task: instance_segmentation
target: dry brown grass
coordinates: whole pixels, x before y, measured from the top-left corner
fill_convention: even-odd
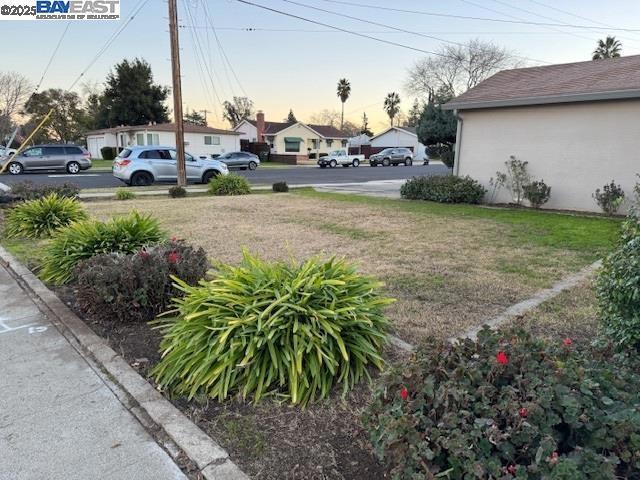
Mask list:
[[[199,197],[180,199],[139,198],[128,202],[98,201],[86,203],[88,211],[99,218],[127,212],[133,208],[156,215],[169,232],[204,248],[216,262],[239,262],[243,246],[267,259],[303,258],[312,255],[343,256],[359,264],[362,271],[387,281],[388,291],[399,300],[388,312],[400,337],[414,343],[427,336],[445,337],[453,335],[494,316],[513,303],[521,300],[584,265],[585,259],[578,252],[530,245],[522,246],[510,234],[510,225],[489,220],[403,212],[397,209],[377,208],[364,204],[309,198],[294,194],[234,197]]]

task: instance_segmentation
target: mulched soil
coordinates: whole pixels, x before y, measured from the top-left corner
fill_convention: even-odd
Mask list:
[[[338,391],[329,400],[311,405],[303,409],[267,399],[256,405],[235,398],[222,403],[206,398],[197,398],[191,401],[184,399],[170,399],[175,405],[229,452],[233,461],[251,478],[274,480],[355,480],[366,479],[370,480],[387,478],[382,465],[373,455],[365,432],[359,419],[372,395],[369,385],[364,382],[343,399]],[[161,338],[159,332],[142,323],[126,324],[112,324],[88,317],[82,314],[74,303],[73,289],[69,287],[54,288],[58,296],[68,305],[100,336],[133,367],[146,378],[150,370],[159,360],[158,346]],[[390,362],[398,361],[393,352],[389,352]]]

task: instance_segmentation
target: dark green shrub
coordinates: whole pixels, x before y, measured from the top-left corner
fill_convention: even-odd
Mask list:
[[[142,248],[156,244],[163,240],[165,236],[156,219],[149,215],[141,215],[137,212],[133,212],[126,216],[115,217],[106,222],[102,222],[95,220],[88,220],[74,223],[58,231],[51,241],[45,248],[40,273],[40,277],[46,282],[57,284],[64,284],[72,280],[75,267],[79,262],[100,254],[111,253],[134,253]]]
[[[543,180],[538,181],[534,181],[529,184],[524,186],[524,196],[530,203],[534,208],[539,209],[543,204],[547,203],[550,198],[551,192],[551,188],[545,184]]]
[[[289,191],[289,189],[288,185],[285,181],[281,181],[279,182],[275,182],[272,186],[272,188],[274,192],[285,193]]]
[[[428,176],[414,177],[401,186],[401,197],[414,200],[426,200],[444,203],[468,203],[475,204],[480,203],[486,191],[483,186],[468,176],[462,177],[447,175],[449,176]]]
[[[448,168],[452,168],[454,164],[455,156],[455,151],[447,147],[444,147],[440,149],[440,159]]]
[[[105,146],[100,149],[101,153],[102,159],[107,160],[114,160],[116,157],[118,153],[117,149],[114,147],[109,146]]]
[[[242,195],[249,194],[251,191],[249,183],[243,176],[231,173],[227,175],[217,175],[210,180],[208,190],[210,194],[222,196],[227,195]]]
[[[5,220],[5,235],[10,238],[18,237],[31,238],[49,237],[57,230],[79,220],[84,220],[87,216],[82,206],[78,200],[66,197],[59,197],[56,193],[45,197],[18,204],[7,212]]]
[[[622,346],[634,348],[640,348],[640,237],[636,236],[622,245],[605,259],[597,278],[596,289],[599,302],[601,320],[609,337]]]
[[[606,215],[612,215],[616,213],[624,201],[625,194],[620,185],[616,185],[613,179],[610,184],[605,184],[602,189],[598,189],[594,192],[593,197]]]
[[[120,201],[133,199],[136,198],[136,194],[132,191],[122,187],[115,190],[115,199]]]
[[[636,373],[640,365],[636,357],[615,356],[609,351],[578,348],[568,339],[549,344],[521,331],[493,332],[485,328],[480,334],[477,342],[467,340],[455,345],[445,342],[429,341],[408,364],[401,366],[384,379],[367,414],[363,417],[377,455],[386,462],[392,479],[500,479],[559,480],[640,478],[640,376]]]
[[[181,198],[186,197],[187,193],[186,189],[180,186],[173,186],[169,188],[168,192],[170,197],[173,198]]]
[[[45,197],[54,193],[61,197],[77,198],[80,190],[79,186],[71,183],[53,184],[35,184],[30,181],[25,181],[23,182],[16,183],[11,186],[11,193],[19,197],[24,200],[32,200]]]
[[[246,253],[239,267],[223,265],[215,278],[193,287],[179,281],[179,288],[186,294],[175,303],[175,318],[159,320],[164,337],[161,344],[162,360],[154,369],[155,378],[160,387],[168,389],[176,394],[191,397],[202,394],[222,400],[237,392],[243,397],[252,396],[256,402],[266,394],[273,393],[298,405],[328,396],[335,383],[342,383],[345,393],[364,376],[368,376],[367,367],[382,367],[381,349],[385,341],[388,322],[381,310],[392,301],[379,295],[381,283],[357,273],[355,267],[342,260],[331,259],[325,262],[315,258],[300,264],[267,263]]]
[[[200,248],[196,249],[182,241],[172,240],[171,241],[130,254],[111,253],[95,256],[82,262],[76,267],[75,276],[77,280],[76,298],[78,305],[83,312],[101,320],[111,322],[117,321],[122,322],[149,321],[166,310],[173,297],[178,297],[183,292],[173,287],[172,275],[193,286],[206,275],[209,265],[205,252]]]

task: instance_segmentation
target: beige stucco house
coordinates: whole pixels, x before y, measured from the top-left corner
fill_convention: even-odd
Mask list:
[[[527,162],[530,174],[551,186],[551,199],[544,207],[585,211],[600,211],[592,196],[596,189],[613,180],[623,188],[627,196],[623,211],[629,208],[640,167],[640,55],[611,59],[501,71],[448,103],[445,108],[455,110],[459,117],[454,174],[472,176],[490,189],[490,179],[506,169],[504,163],[512,155]],[[511,202],[510,194],[503,189],[495,196],[494,202]]]
[[[255,120],[245,119],[235,127],[234,131],[240,134],[240,139],[250,142],[265,143],[269,144],[272,160],[290,163],[304,163],[321,155],[337,149],[347,149],[349,135],[330,125],[322,125],[308,124],[301,122],[275,122],[265,121],[264,112],[258,112]],[[316,160],[311,160],[314,164]]]

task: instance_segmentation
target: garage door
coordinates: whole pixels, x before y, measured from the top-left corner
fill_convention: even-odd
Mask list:
[[[98,159],[102,158],[101,153],[101,149],[105,144],[104,137],[92,137],[87,139],[87,147],[90,153],[92,158],[96,158]]]

